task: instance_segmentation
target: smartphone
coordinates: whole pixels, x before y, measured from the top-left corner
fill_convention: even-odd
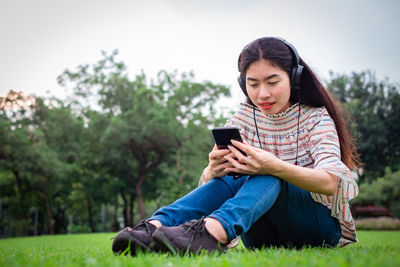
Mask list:
[[[217,128],[211,129],[218,149],[228,149],[228,145],[233,145],[231,142],[232,139],[243,143],[243,141],[240,135],[239,129],[235,127],[221,127]],[[228,173],[229,176],[233,176],[234,179],[236,179],[242,176],[243,176],[243,174],[235,173]],[[236,147],[243,155],[247,156],[245,152],[241,151],[240,149]]]
[[[242,142],[243,142],[238,128],[234,127],[218,127],[220,128],[216,128],[212,129],[213,137],[214,135],[215,142],[219,150],[220,149],[227,149],[228,145],[232,145],[231,140],[236,140]]]

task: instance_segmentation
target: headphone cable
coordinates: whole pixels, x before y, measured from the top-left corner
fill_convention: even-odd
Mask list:
[[[296,152],[295,165],[298,165],[298,158],[299,142],[299,138],[300,130],[299,126],[300,122],[301,108],[300,101],[299,103],[299,110],[298,114],[297,129],[296,146]],[[262,147],[260,138],[258,128],[256,119],[255,114],[255,107],[253,104],[253,117],[255,126],[260,148],[263,149]]]
[[[253,117],[256,129],[256,131],[259,143],[260,148],[263,149],[261,143],[259,133],[257,124],[255,114],[255,107],[253,104]]]

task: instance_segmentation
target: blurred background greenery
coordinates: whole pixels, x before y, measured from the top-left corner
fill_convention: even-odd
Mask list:
[[[66,69],[58,78],[58,83],[65,88],[72,89],[73,93],[66,99],[28,95],[12,90],[0,98],[0,237],[66,233],[115,231],[127,225],[132,225],[145,218],[162,205],[167,204],[196,187],[200,175],[208,160],[208,154],[214,145],[209,129],[215,126],[223,126],[227,118],[235,109],[223,113],[216,104],[217,100],[230,96],[230,87],[206,81],[197,82],[193,73],[184,73],[160,71],[155,79],[148,79],[143,72],[130,79],[125,63],[117,60],[117,51],[108,54],[104,52],[102,57],[97,63],[81,65],[74,71]],[[372,71],[344,74],[332,72],[330,78],[326,83],[328,88],[336,97],[347,114],[348,123],[355,138],[364,166],[357,173],[361,194],[352,203],[353,208],[366,206],[387,208],[385,215],[400,217],[400,87],[386,79],[377,79]]]

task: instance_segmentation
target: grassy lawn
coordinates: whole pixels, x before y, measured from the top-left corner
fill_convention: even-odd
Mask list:
[[[179,257],[166,254],[142,254],[136,257],[114,256],[111,251],[112,233],[63,235],[6,239],[0,240],[0,266],[107,266],[207,266],[211,267],[224,266],[336,266],[380,266],[400,266],[400,231],[375,232],[371,231],[358,231],[359,243],[343,248],[325,249],[305,248],[300,250],[277,248],[249,251],[242,247],[233,249],[223,255],[207,255]]]

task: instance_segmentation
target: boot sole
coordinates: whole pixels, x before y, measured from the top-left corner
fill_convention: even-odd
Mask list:
[[[125,233],[121,233],[115,238],[113,246],[113,251],[120,254],[125,251],[128,247],[130,241],[130,252],[132,256],[136,256],[136,251],[140,249],[142,251],[150,252],[152,251],[150,247],[146,245],[128,233],[124,232]],[[124,250],[121,250],[120,247],[124,247]],[[117,250],[118,251],[114,251],[114,243],[115,245],[115,250]]]

